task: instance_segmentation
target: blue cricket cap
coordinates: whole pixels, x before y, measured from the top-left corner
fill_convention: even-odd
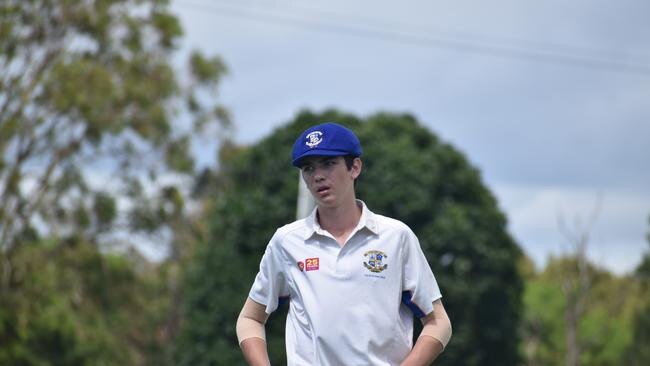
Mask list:
[[[294,143],[292,154],[292,164],[299,168],[301,159],[308,156],[336,156],[351,155],[357,157],[361,156],[362,150],[359,140],[355,134],[349,129],[339,124],[328,122],[311,127],[303,132]]]

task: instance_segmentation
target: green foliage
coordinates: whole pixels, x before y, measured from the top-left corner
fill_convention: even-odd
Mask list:
[[[634,315],[643,303],[647,303],[647,297],[642,296],[642,291],[638,281],[628,276],[617,277],[590,264],[588,270],[591,283],[586,301],[586,309],[578,324],[578,341],[581,352],[580,364],[610,366],[619,365],[643,352],[643,347],[631,347],[635,326]],[[566,299],[561,287],[566,276],[576,264],[575,258],[564,257],[551,259],[544,271],[526,281],[524,296],[524,320],[522,325],[524,337],[522,345],[527,365],[540,365],[561,364],[565,362],[566,349],[565,316]]]
[[[111,222],[115,219],[117,212],[116,203],[113,197],[105,193],[101,192],[95,196],[93,210],[97,219],[99,226],[105,227],[111,224]]]
[[[220,58],[193,53],[184,71],[172,68],[172,56],[183,33],[178,19],[170,12],[168,0],[5,0],[0,2],[0,203],[0,365],[119,365],[164,364],[168,355],[163,345],[175,336],[179,321],[178,306],[181,290],[178,284],[179,269],[201,230],[185,212],[187,193],[172,182],[159,183],[160,176],[183,179],[193,176],[195,168],[191,145],[197,135],[228,131],[228,114],[215,95],[225,67]],[[127,248],[131,233],[160,234],[157,241],[169,245],[170,259],[153,269],[145,262],[101,253],[114,247]],[[215,140],[228,134],[214,134]]]
[[[146,360],[156,361],[164,354],[164,344],[158,335],[165,323],[170,297],[164,296],[166,283],[155,268],[145,268],[147,264],[136,257],[129,258],[122,256],[100,254],[95,246],[81,240],[69,240],[64,242],[34,243],[20,247],[14,254],[12,264],[7,263],[5,255],[0,257],[0,279],[6,280],[7,273],[12,273],[10,287],[1,290],[0,303],[0,365],[91,365],[144,364]]]
[[[633,329],[632,342],[629,346],[626,355],[627,364],[638,366],[647,365],[650,361],[650,351],[648,348],[648,344],[650,344],[650,296],[646,290],[643,294],[644,303],[639,308],[635,314]]]
[[[215,99],[217,86],[226,69],[220,57],[208,58],[195,51],[188,61],[188,80],[181,83],[170,61],[182,32],[179,20],[168,10],[168,0],[65,0],[6,0],[0,6],[0,187],[0,250],[10,250],[21,243],[17,239],[37,221],[47,235],[80,232],[93,242],[125,216],[112,202],[121,197],[133,180],[150,180],[152,184],[164,173],[194,174],[194,161],[191,151],[191,138],[210,129],[220,130],[229,123],[225,110]],[[115,170],[108,181],[91,185],[86,182],[95,163],[102,171]],[[149,214],[150,219],[142,229],[149,232],[171,224],[160,219],[170,216]],[[173,122],[181,113],[192,121],[186,126]],[[154,205],[133,205],[135,211]],[[189,99],[194,101],[191,108],[184,102]],[[164,193],[152,192],[153,199]]]
[[[540,365],[563,364],[566,345],[564,331],[563,311],[565,304],[564,297],[560,288],[555,282],[548,282],[535,278],[530,278],[526,283],[523,300],[524,304],[524,315],[522,323],[523,335],[522,345],[525,358],[529,365]]]
[[[415,231],[440,284],[454,330],[451,342],[437,363],[441,365],[517,365],[519,360],[517,333],[521,310],[522,281],[517,268],[521,252],[505,230],[505,217],[498,209],[494,198],[481,182],[480,175],[454,147],[444,143],[409,115],[377,114],[364,120],[334,111],[327,111],[321,114],[300,113],[295,121],[277,130],[254,146],[228,149],[222,153],[221,170],[213,180],[218,188],[213,194],[214,200],[208,240],[202,245],[186,275],[185,327],[178,344],[177,363],[183,365],[243,364],[234,330],[235,321],[250,288],[266,245],[276,228],[294,220],[299,172],[290,165],[290,150],[297,135],[310,125],[326,121],[343,123],[356,131],[364,148],[364,167],[357,187],[358,195],[373,211],[403,220]],[[273,364],[286,364],[284,352],[284,309],[271,316],[266,329]]]
[[[201,80],[208,80],[217,79],[221,77],[226,71],[225,65],[221,59],[217,58],[210,59],[206,59],[203,55],[195,51],[190,58],[190,66],[193,74],[196,79]]]
[[[650,344],[650,249],[650,230],[647,235],[648,246],[641,262],[633,275],[632,279],[639,284],[639,288],[638,305],[633,316],[633,329],[632,340],[626,353],[626,358],[627,364],[638,366],[650,364],[650,347],[647,346]],[[650,216],[647,221],[650,223]]]

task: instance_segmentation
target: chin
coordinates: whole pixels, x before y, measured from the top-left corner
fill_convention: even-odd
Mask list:
[[[316,202],[319,206],[327,207],[331,207],[335,206],[336,202],[336,200],[332,197],[329,196],[322,199],[317,199]]]

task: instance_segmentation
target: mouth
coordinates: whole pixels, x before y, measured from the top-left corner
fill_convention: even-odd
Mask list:
[[[322,187],[318,187],[316,191],[318,194],[322,196],[328,194],[330,190],[331,189],[327,186],[320,186]]]

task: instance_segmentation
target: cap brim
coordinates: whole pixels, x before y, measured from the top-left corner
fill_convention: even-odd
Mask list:
[[[348,155],[351,153],[344,151],[323,150],[319,149],[313,149],[305,152],[298,157],[292,161],[293,166],[300,167],[300,162],[303,158],[311,156],[329,156],[327,157],[336,156],[341,156]]]

